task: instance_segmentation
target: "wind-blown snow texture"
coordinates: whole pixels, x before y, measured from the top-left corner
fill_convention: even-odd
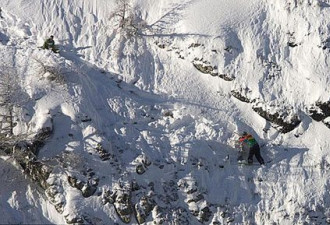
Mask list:
[[[330,2],[326,0],[273,0],[236,1],[222,0],[137,0],[131,2],[134,13],[146,25],[132,36],[125,36],[117,24],[109,18],[115,7],[115,0],[2,0],[0,24],[0,65],[2,69],[15,68],[25,98],[24,113],[14,130],[15,135],[36,132],[47,127],[52,128],[52,134],[39,152],[37,159],[53,170],[47,180],[49,186],[45,191],[23,174],[12,156],[3,155],[0,161],[0,223],[66,223],[123,224],[125,219],[130,223],[165,224],[330,224],[329,170],[330,166],[330,67]],[[251,132],[261,145],[261,153],[267,162],[266,166],[238,166],[236,160],[238,149],[235,141],[243,130]],[[38,48],[51,33],[62,52],[57,54]]]

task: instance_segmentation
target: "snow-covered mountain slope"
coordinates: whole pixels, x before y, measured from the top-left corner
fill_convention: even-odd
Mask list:
[[[122,29],[113,13],[118,11],[118,4],[113,0],[66,1],[62,0],[3,0],[0,6],[0,51],[1,83],[15,84],[15,91],[10,93],[11,101],[15,103],[13,134],[2,135],[0,168],[2,180],[0,187],[1,210],[5,216],[0,219],[0,223],[25,223],[158,224],[330,224],[329,170],[330,166],[330,119],[329,60],[330,38],[329,21],[330,3],[326,1],[284,1],[168,0],[164,1],[148,0],[130,1],[129,12],[134,14],[133,27],[128,22]],[[237,165],[238,146],[236,140],[242,131],[251,132],[260,144],[262,155],[267,162],[266,167]],[[39,48],[51,33],[61,50],[59,55]],[[1,125],[3,132],[5,123],[3,118]]]

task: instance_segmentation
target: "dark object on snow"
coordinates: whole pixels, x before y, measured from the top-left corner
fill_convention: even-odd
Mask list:
[[[241,142],[242,151],[249,151],[248,158],[248,164],[252,164],[253,162],[253,156],[255,155],[259,163],[262,165],[264,164],[264,160],[261,155],[260,153],[260,149],[259,145],[253,136],[244,131],[239,139],[240,144]],[[240,160],[239,158],[238,160]]]
[[[292,47],[297,47],[299,45],[293,42],[288,42],[288,46],[294,48]]]
[[[46,39],[46,41],[44,43],[42,48],[45,49],[49,49],[53,51],[54,53],[58,53],[59,51],[58,47],[57,49],[55,45],[54,36],[52,35],[51,34],[50,38]]]

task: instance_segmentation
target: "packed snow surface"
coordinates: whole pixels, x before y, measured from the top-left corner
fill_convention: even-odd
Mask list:
[[[46,128],[52,128],[52,133],[38,153],[36,159],[53,169],[47,181],[49,187],[46,191],[22,173],[22,169],[15,159],[1,150],[0,169],[0,223],[23,224],[71,223],[124,224],[123,218],[128,219],[130,224],[137,224],[141,210],[146,224],[269,224],[330,224],[330,218],[330,140],[330,75],[330,28],[329,24],[330,2],[311,0],[302,1],[280,0],[231,1],[227,0],[130,0],[129,12],[134,14],[133,26],[120,28],[117,17],[113,16],[118,8],[116,0],[2,0],[0,15],[0,71],[12,71],[19,86],[20,115],[13,130],[14,135],[37,133]],[[263,168],[259,165],[243,166],[237,163],[238,150],[237,139],[244,130],[255,136],[261,148],[261,154],[267,163]],[[59,54],[39,48],[51,33],[60,49]],[[281,132],[281,126],[300,119],[288,132]],[[315,108],[326,116],[314,119],[310,111]],[[89,184],[97,190],[87,197],[82,194],[88,192]],[[279,122],[269,115],[282,116],[283,120]],[[109,200],[107,193],[115,193],[115,199]],[[85,184],[79,188],[79,182],[74,183],[72,177]]]

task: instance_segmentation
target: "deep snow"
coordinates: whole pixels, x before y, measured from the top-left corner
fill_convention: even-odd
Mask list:
[[[148,225],[163,219],[166,224],[200,224],[202,209],[209,208],[212,214],[204,224],[328,224],[330,219],[329,171],[330,131],[323,121],[317,122],[308,116],[308,109],[318,101],[325,102],[330,101],[329,78],[329,2],[311,1],[246,1],[204,0],[186,1],[170,0],[162,1],[150,0],[134,1],[134,11],[148,25],[135,36],[126,37],[110,17],[115,1],[9,0],[1,3],[3,17],[0,21],[0,65],[16,68],[24,94],[30,99],[24,104],[25,116],[15,128],[15,134],[34,132],[53,124],[53,133],[37,157],[54,169],[48,181],[57,190],[56,201],[63,203],[63,214],[58,212],[39,188],[8,162],[15,162],[3,155],[0,165],[2,173],[0,187],[1,223],[64,223],[75,217],[82,217],[95,224],[122,224],[115,210],[115,204],[101,204],[105,190],[124,192],[135,181],[141,188],[132,193],[132,203],[138,203],[142,196],[152,192],[161,214],[155,207],[146,220]],[[282,110],[299,117],[302,122],[292,131],[284,134],[254,111],[251,104],[242,102],[232,96],[231,90],[239,90],[271,111]],[[255,166],[247,167],[237,166],[237,146],[235,141],[244,129],[256,136],[262,148],[262,155],[269,163],[264,167]],[[99,179],[96,194],[84,199],[79,190],[69,185],[67,176],[74,176],[84,180],[87,175]],[[49,34],[53,34],[62,51],[59,55],[38,48]],[[225,74],[235,80],[229,81],[198,71],[192,63],[211,65],[216,73]],[[112,158],[103,162],[95,150],[100,143]],[[152,163],[141,176],[136,173],[136,168],[145,158]],[[53,68],[60,78],[50,80],[51,74],[43,69],[43,65]],[[131,224],[138,223],[131,214]]]

